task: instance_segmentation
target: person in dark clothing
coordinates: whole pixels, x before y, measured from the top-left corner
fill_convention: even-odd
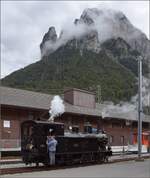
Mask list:
[[[110,144],[107,149],[106,155],[105,159],[107,163],[109,161],[109,157],[112,156],[112,152]]]
[[[112,151],[111,146],[108,146],[108,150],[109,156],[112,156]]]

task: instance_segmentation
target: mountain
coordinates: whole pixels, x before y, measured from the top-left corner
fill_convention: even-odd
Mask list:
[[[73,38],[82,39],[82,47],[84,47],[95,52],[99,52],[101,48],[101,43],[109,39],[114,39],[121,38],[125,40],[132,48],[132,49],[137,51],[140,52],[144,59],[144,60],[148,65],[150,68],[150,42],[144,33],[142,32],[131,24],[131,23],[123,13],[119,11],[115,11],[110,9],[101,10],[94,8],[90,8],[92,9],[85,9],[82,14],[80,18],[81,19],[75,19],[74,23],[70,28],[66,27],[66,29],[63,29],[60,36],[58,38],[54,27],[51,27],[48,32],[43,39],[42,43],[41,44],[42,48],[41,49],[42,55],[46,55],[47,51],[49,52],[54,50],[61,46],[62,44],[66,44],[67,42]],[[45,37],[48,36],[49,35],[48,41]],[[55,40],[52,39],[51,36],[55,37]],[[81,45],[78,45],[79,47],[81,49]],[[81,40],[80,40],[79,44],[81,44]],[[83,37],[86,36],[86,38]]]
[[[74,87],[84,89],[86,89],[97,92],[97,86],[101,85],[102,100],[110,100],[116,102],[123,101],[127,101],[131,99],[131,97],[137,93],[137,59],[138,55],[142,55],[144,57],[143,62],[143,72],[146,77],[149,77],[149,60],[150,53],[149,49],[150,43],[146,36],[139,30],[132,25],[122,12],[110,10],[101,10],[93,8],[94,9],[85,9],[80,18],[75,20],[71,26],[64,28],[58,36],[54,27],[50,27],[48,31],[44,36],[40,45],[41,53],[41,60],[24,68],[17,71],[2,79],[2,84],[8,86],[50,93],[62,93],[63,88]]]

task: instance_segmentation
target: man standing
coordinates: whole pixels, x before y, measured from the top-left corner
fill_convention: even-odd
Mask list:
[[[55,165],[55,155],[57,143],[57,141],[54,136],[54,135],[49,134],[49,136],[47,138],[47,142],[49,154],[50,165]]]

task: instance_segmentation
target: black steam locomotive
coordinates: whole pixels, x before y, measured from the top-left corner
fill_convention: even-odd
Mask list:
[[[88,125],[85,126],[85,133],[83,134],[79,133],[77,128],[72,128],[72,132],[70,132],[64,133],[64,124],[55,122],[54,123],[42,121],[36,121],[30,120],[23,122],[21,125],[21,150],[23,161],[23,162],[27,164],[34,163],[37,165],[42,162],[44,165],[48,165],[49,161],[48,152],[46,142],[48,133],[52,130],[53,130],[55,135],[58,142],[56,153],[56,164],[69,164],[91,162],[103,162],[105,161],[107,157],[111,155],[111,151],[106,149],[106,144],[107,146],[108,140],[106,134],[99,133],[97,134],[93,134],[90,126]]]

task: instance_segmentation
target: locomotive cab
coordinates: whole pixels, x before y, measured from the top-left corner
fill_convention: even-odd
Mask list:
[[[54,123],[42,121],[37,121],[30,120],[23,122],[21,125],[21,151],[23,160],[26,164],[30,163],[45,162],[47,162],[47,147],[46,142],[48,133],[52,131],[57,136],[63,136],[64,134],[64,124],[60,123]],[[42,161],[44,160],[44,162]]]

